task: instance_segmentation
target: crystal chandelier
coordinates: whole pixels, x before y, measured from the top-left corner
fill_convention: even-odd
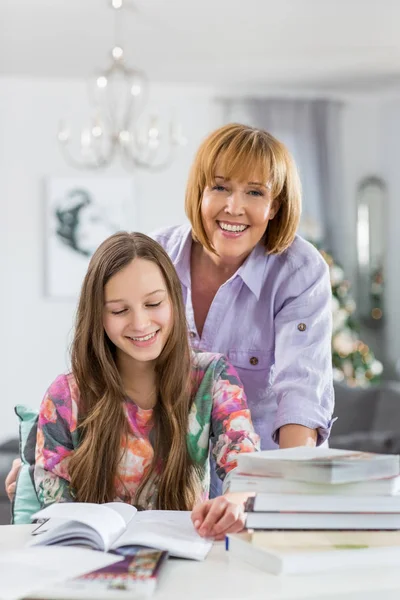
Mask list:
[[[92,111],[91,121],[80,131],[79,138],[72,149],[73,141],[69,125],[64,120],[59,124],[58,139],[62,152],[67,162],[74,167],[86,169],[98,169],[110,165],[118,154],[126,168],[139,167],[155,170],[166,168],[174,159],[177,148],[186,144],[180,124],[173,121],[162,123],[156,115],[144,118],[143,111],[148,95],[148,83],[145,73],[126,65],[124,58],[124,51],[120,42],[120,20],[123,7],[123,0],[111,0],[111,6],[114,12],[114,45],[111,51],[111,65],[103,71],[98,73],[88,81],[88,96]]]

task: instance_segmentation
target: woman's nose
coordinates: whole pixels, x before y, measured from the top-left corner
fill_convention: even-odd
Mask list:
[[[241,191],[237,190],[231,192],[227,198],[226,203],[225,212],[237,216],[243,214],[243,204]]]

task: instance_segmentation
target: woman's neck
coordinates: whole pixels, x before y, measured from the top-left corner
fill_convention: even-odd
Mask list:
[[[219,256],[210,252],[197,242],[193,242],[192,251],[192,267],[195,266],[200,271],[208,274],[208,278],[214,280],[220,286],[231,278],[236,272],[247,258],[247,256],[225,260]]]
[[[157,401],[156,376],[153,362],[140,362],[133,359],[124,353],[117,353],[117,357],[116,361],[118,370],[120,374],[125,392],[130,399],[140,408],[145,409],[150,409],[154,407]]]

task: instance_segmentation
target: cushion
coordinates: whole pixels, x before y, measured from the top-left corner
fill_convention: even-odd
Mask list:
[[[37,496],[34,484],[34,476],[35,456],[38,416],[37,411],[23,405],[17,405],[14,409],[20,421],[19,426],[19,441],[20,457],[22,462],[22,466],[18,475],[16,486],[16,492],[13,503],[12,510],[12,523],[17,524],[27,524],[31,523],[31,516],[41,508]]]

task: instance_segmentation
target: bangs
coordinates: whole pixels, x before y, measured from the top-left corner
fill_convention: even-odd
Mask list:
[[[286,166],[279,146],[270,141],[275,139],[266,140],[264,135],[260,135],[258,131],[246,130],[228,139],[221,139],[215,140],[216,144],[204,156],[203,172],[205,179],[205,185],[210,186],[215,185],[215,176],[219,175],[229,179],[235,179],[242,182],[252,180],[265,184],[270,188],[273,198],[277,197],[282,191],[286,177]]]

